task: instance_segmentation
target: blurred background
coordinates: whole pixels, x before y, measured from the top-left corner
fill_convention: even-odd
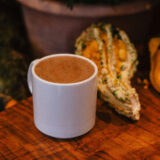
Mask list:
[[[148,43],[151,38],[159,36],[160,32],[160,25],[159,21],[160,17],[160,4],[158,0],[120,0],[104,0],[98,1],[94,0],[61,0],[57,1],[51,0],[18,0],[20,1],[12,0],[9,1],[5,0],[0,0],[0,110],[3,110],[10,101],[15,102],[27,98],[30,94],[27,87],[26,76],[29,63],[34,59],[43,56],[60,52],[74,52],[74,44],[76,39],[85,28],[93,23],[102,22],[111,23],[127,32],[131,40],[136,46],[140,62],[138,70],[143,71],[149,71],[150,67],[149,53],[148,48]]]

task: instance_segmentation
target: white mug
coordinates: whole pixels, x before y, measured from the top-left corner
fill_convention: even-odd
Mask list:
[[[57,138],[73,138],[84,134],[91,130],[94,126],[96,117],[96,111],[97,89],[97,76],[98,70],[96,64],[87,58],[81,56],[70,54],[56,54],[48,56],[43,58],[35,60],[30,64],[28,72],[28,86],[33,96],[33,103],[34,123],[38,130],[47,135]],[[45,59],[57,56],[73,56],[78,58],[83,59],[91,64],[94,68],[94,73],[87,79],[79,82],[73,83],[56,83],[50,82],[40,78],[35,72],[35,66],[40,62]]]

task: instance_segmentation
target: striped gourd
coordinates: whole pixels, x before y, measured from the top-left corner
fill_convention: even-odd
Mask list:
[[[126,33],[120,29],[116,28],[109,24],[99,24],[95,25],[92,25],[85,30],[79,37],[76,41],[75,45],[76,49],[75,53],[86,57],[90,59],[95,62],[98,68],[99,73],[98,74],[98,89],[102,98],[106,101],[108,101],[113,108],[119,113],[131,118],[134,120],[138,120],[140,116],[139,112],[140,110],[140,105],[138,95],[135,90],[131,85],[130,80],[134,74],[138,63],[137,58],[137,54],[136,50],[134,46],[130,41]]]

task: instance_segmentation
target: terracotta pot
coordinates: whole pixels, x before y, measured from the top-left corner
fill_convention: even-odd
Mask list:
[[[148,0],[139,0],[128,3],[125,3],[117,6],[93,5],[75,5],[73,10],[71,10],[64,4],[59,2],[43,0],[18,0],[22,5],[24,16],[24,18],[29,38],[33,47],[35,56],[38,57],[59,52],[73,52],[75,40],[86,27],[93,23],[102,22],[111,23],[125,30],[129,35],[133,41],[140,41],[144,40],[149,32],[152,15],[152,10],[154,6],[158,3],[158,0],[146,1]]]

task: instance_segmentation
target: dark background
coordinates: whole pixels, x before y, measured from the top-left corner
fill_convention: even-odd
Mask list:
[[[24,99],[30,95],[27,86],[26,79],[27,69],[30,62],[33,59],[32,52],[27,36],[24,24],[23,17],[20,4],[13,0],[0,0],[0,110],[4,109],[5,104],[8,100],[12,98],[18,100]],[[160,31],[160,25],[159,21],[160,17],[160,6],[157,6],[153,14],[153,19],[148,38],[142,43],[135,43],[138,50],[140,63],[138,67],[138,70],[147,72],[146,73],[147,76],[150,68],[148,46],[148,42],[151,37],[159,35]]]

